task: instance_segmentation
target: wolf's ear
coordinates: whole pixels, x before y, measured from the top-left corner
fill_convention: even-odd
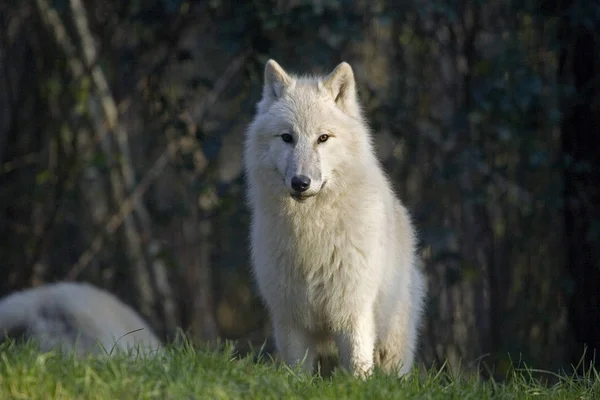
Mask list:
[[[263,99],[268,100],[272,102],[283,96],[285,89],[291,85],[292,79],[276,61],[270,59],[266,64],[264,72],[264,78]]]
[[[323,84],[330,92],[338,106],[339,106],[351,115],[358,116],[359,112],[359,107],[357,102],[356,93],[355,80],[353,71],[350,65],[346,62],[341,62],[334,70],[331,74],[324,79]]]

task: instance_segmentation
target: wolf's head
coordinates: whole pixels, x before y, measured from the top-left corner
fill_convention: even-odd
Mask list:
[[[361,156],[360,151],[369,149],[369,137],[357,99],[354,75],[351,66],[343,61],[326,77],[300,77],[289,74],[274,60],[269,60],[265,66],[263,94],[254,120],[247,131],[245,155],[245,165],[250,177],[271,188],[279,195],[290,196],[296,200],[302,201],[330,190],[347,182],[344,178]]]

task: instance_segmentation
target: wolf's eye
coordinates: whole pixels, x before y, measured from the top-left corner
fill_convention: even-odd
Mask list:
[[[285,133],[281,135],[282,140],[286,143],[291,143],[293,140],[293,138],[291,134]]]
[[[329,135],[325,134],[321,134],[323,135],[320,135],[318,139],[318,143],[322,143],[326,142],[329,138]]]

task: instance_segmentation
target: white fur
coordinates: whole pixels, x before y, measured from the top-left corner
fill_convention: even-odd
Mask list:
[[[328,77],[301,77],[288,74],[274,60],[266,63],[263,96],[246,134],[244,164],[247,181],[247,196],[252,215],[251,234],[252,267],[259,289],[273,320],[276,345],[285,363],[296,364],[304,360],[303,369],[312,371],[317,348],[332,339],[338,347],[342,366],[357,376],[368,376],[375,365],[389,373],[406,374],[412,367],[425,294],[424,277],[416,265],[415,236],[408,212],[397,198],[375,154],[368,129],[357,99],[353,71],[348,63],[341,63]],[[296,174],[311,177],[311,185],[304,198],[295,198],[291,180]],[[293,143],[285,143],[280,136],[285,133],[293,135]],[[327,141],[319,144],[318,137],[324,134],[330,135]]]
[[[64,283],[46,285],[13,293],[0,300],[0,342],[4,341],[6,333],[10,336],[24,336],[38,343],[41,351],[48,351],[56,348],[69,351],[74,349],[78,354],[91,353],[101,354],[106,352],[132,349],[134,355],[138,349],[142,352],[156,351],[161,347],[161,343],[150,328],[134,310],[110,293],[90,285],[82,283]],[[139,329],[143,330],[131,333]]]

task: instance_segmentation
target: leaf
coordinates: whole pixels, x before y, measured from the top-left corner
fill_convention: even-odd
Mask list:
[[[36,175],[36,182],[38,185],[42,185],[52,180],[53,176],[53,175],[50,170],[43,170]]]

